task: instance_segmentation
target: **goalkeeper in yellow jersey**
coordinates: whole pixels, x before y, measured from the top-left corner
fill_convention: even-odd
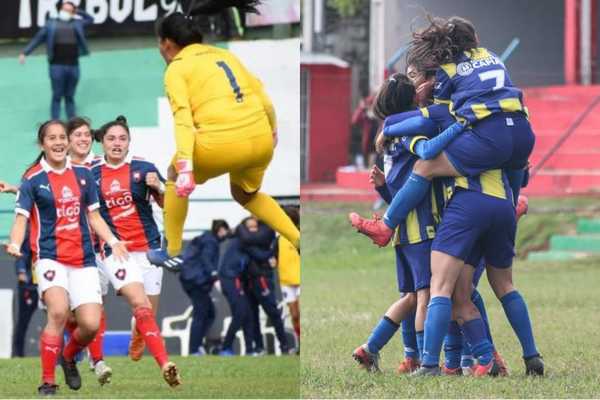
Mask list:
[[[236,56],[226,50],[205,44],[199,25],[195,19],[198,15],[214,13],[228,7],[236,7],[243,12],[257,12],[258,0],[201,0],[192,2],[187,15],[174,13],[158,21],[156,27],[160,51],[167,64],[164,81],[175,123],[176,153],[169,168],[165,194],[164,215],[164,224],[169,256],[173,256],[181,251],[183,227],[188,209],[188,197],[196,186],[212,178],[229,173],[232,197],[250,212],[289,240],[294,246],[298,247],[300,234],[298,229],[273,198],[259,191],[265,171],[270,163],[277,140],[276,118],[273,106],[260,81],[248,71]],[[160,265],[168,261],[156,254],[148,254],[153,263]]]

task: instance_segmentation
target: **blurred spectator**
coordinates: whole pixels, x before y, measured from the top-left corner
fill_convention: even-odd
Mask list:
[[[282,354],[289,353],[289,348],[282,318],[275,294],[275,283],[273,270],[276,265],[274,254],[275,233],[270,227],[254,218],[247,218],[244,224],[240,224],[236,230],[242,243],[244,252],[249,256],[247,289],[252,310],[255,328],[255,342],[258,348],[257,352],[264,347],[260,330],[260,322],[258,316],[258,306],[259,304],[271,321],[276,333]]]
[[[79,57],[89,54],[84,30],[84,26],[93,22],[93,18],[82,10],[78,10],[75,4],[70,1],[62,1],[57,18],[49,18],[44,26],[32,39],[19,56],[19,60],[22,65],[25,61],[25,56],[29,54],[44,41],[46,44],[47,56],[49,64],[49,74],[52,88],[51,111],[51,118],[60,119],[60,107],[62,99],[65,99],[66,114],[69,119],[76,115],[74,96],[80,76]]]
[[[38,297],[37,284],[34,282],[32,274],[32,258],[29,241],[29,235],[28,232],[21,248],[22,256],[15,262],[15,266],[18,279],[17,295],[18,307],[18,312],[13,339],[13,357],[25,357],[24,346],[28,326],[34,313],[38,306]]]
[[[222,291],[228,302],[231,312],[231,321],[224,339],[221,352],[219,354],[223,356],[230,356],[234,355],[233,348],[233,344],[237,331],[241,328],[243,329],[246,347],[246,354],[251,354],[255,353],[254,346],[254,331],[253,322],[247,292],[245,288],[246,272],[249,261],[248,255],[242,251],[240,239],[236,233],[224,242],[223,249],[219,264],[219,279]],[[246,218],[240,224],[245,224]]]
[[[377,156],[375,152],[374,142],[380,123],[371,110],[375,96],[372,94],[360,100],[359,104],[353,113],[351,122],[353,126],[358,126],[361,130],[361,148],[363,160],[361,167],[369,166],[374,164]]]
[[[215,308],[210,293],[218,275],[219,243],[229,234],[229,225],[223,220],[213,220],[211,230],[193,239],[185,248],[182,256],[183,262],[179,278],[184,290],[190,298],[193,306],[192,323],[190,332],[189,355],[204,355],[205,351],[202,345],[205,336],[215,319]]]
[[[300,342],[300,308],[299,304],[300,288],[300,256],[297,250],[288,240],[281,236],[278,236],[275,254],[277,258],[277,263],[279,278],[283,299],[288,306],[290,313],[293,326],[299,344]],[[292,220],[297,227],[300,228],[300,216],[298,207],[287,206],[284,210]]]

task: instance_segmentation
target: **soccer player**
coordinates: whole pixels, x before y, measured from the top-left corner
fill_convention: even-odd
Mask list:
[[[438,214],[434,193],[424,199],[397,230],[395,245],[397,278],[399,291],[405,295],[389,307],[387,311],[372,332],[366,343],[355,350],[353,356],[358,363],[369,371],[378,371],[378,353],[391,338],[402,323],[402,330],[405,347],[405,359],[398,368],[398,373],[409,373],[419,368],[423,339],[423,324],[429,299],[429,284],[431,277],[430,261],[431,241],[434,237]],[[413,165],[418,158],[405,149],[398,141],[392,142],[388,140],[386,144],[385,169],[385,177],[377,167],[373,167],[370,176],[371,181],[384,200],[389,201],[395,192],[402,186],[409,175]],[[391,115],[416,108],[416,92],[415,87],[405,74],[395,73],[383,84],[376,97],[373,110],[375,115],[382,120]],[[355,218],[356,214],[350,214],[351,221]]]
[[[115,290],[128,301],[135,319],[135,329],[151,352],[162,371],[165,380],[171,387],[181,384],[177,366],[169,360],[161,334],[156,322],[153,310],[157,310],[162,281],[163,270],[150,264],[146,257],[146,251],[160,248],[161,237],[152,215],[152,209],[149,199],[153,195],[161,205],[164,187],[157,169],[152,163],[133,156],[129,153],[130,133],[125,117],[119,116],[116,120],[106,123],[96,133],[96,139],[102,143],[105,157],[95,160],[92,166],[92,171],[100,198],[100,212],[113,234],[125,243],[130,255],[129,259],[124,262],[114,255],[107,243],[102,243],[101,252],[104,261],[101,267],[109,278]]]
[[[280,284],[283,300],[287,303],[290,313],[292,323],[298,343],[300,343],[300,305],[299,301],[300,293],[300,256],[296,248],[283,236],[279,236],[277,240],[275,252],[277,260],[277,265]],[[287,206],[284,209],[298,228],[300,227],[300,215],[298,207]]]
[[[528,121],[520,90],[512,85],[505,66],[495,54],[480,46],[473,25],[468,21],[458,17],[453,17],[447,20],[434,19],[429,27],[415,34],[406,61],[422,71],[437,69],[434,89],[434,102],[449,104],[451,112],[464,124],[469,124],[468,130],[449,144],[444,152],[415,164],[411,177],[395,197],[382,221],[372,223],[367,234],[379,244],[385,244],[391,239],[395,226],[402,221],[428,191],[433,176],[477,176],[485,171],[500,168],[505,168],[516,202],[529,155],[532,150],[535,138]]]
[[[257,0],[208,0],[200,3],[190,11],[190,17],[176,12],[158,21],[157,28],[160,52],[168,65],[165,74],[165,87],[174,117],[175,127],[176,154],[169,169],[165,197],[164,222],[169,255],[175,255],[181,250],[182,232],[188,208],[188,197],[193,191],[196,184],[205,183],[208,179],[229,173],[232,197],[250,212],[289,240],[295,247],[299,247],[300,232],[274,199],[260,191],[264,173],[271,160],[277,140],[277,129],[274,108],[260,81],[249,72],[238,59],[229,51],[205,44],[199,27],[194,18],[195,15],[217,12],[226,7],[234,6],[243,11],[256,13]]]
[[[43,395],[54,395],[58,387],[55,383],[55,367],[62,344],[63,331],[70,309],[74,312],[78,326],[63,350],[61,363],[65,374],[65,380],[70,389],[77,390],[81,387],[81,379],[73,357],[93,340],[100,324],[101,308],[100,284],[96,267],[90,228],[109,245],[117,259],[125,260],[128,256],[125,244],[114,236],[98,212],[99,205],[93,178],[88,168],[73,165],[67,157],[68,141],[65,124],[57,120],[50,120],[41,125],[38,131],[37,139],[42,151],[34,163],[25,173],[17,196],[15,221],[10,234],[10,242],[6,247],[7,252],[14,257],[21,257],[20,251],[29,219],[31,226],[30,242],[40,296],[47,308],[47,323],[40,336],[40,355],[42,363],[42,384],[37,391]]]

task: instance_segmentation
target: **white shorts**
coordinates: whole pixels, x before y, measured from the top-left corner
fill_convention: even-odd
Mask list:
[[[281,290],[283,298],[286,304],[291,303],[292,303],[298,300],[300,295],[300,287],[299,285],[291,286],[285,285],[281,285]]]
[[[36,263],[35,270],[38,286],[38,290],[41,300],[44,291],[52,287],[62,287],[67,291],[69,299],[70,309],[73,310],[83,304],[95,303],[96,304],[102,304],[101,292],[98,272],[96,267],[86,267],[82,268],[65,265],[50,259],[41,259]]]
[[[104,298],[108,293],[109,283],[109,279],[102,268],[104,262],[98,254],[96,254],[96,263],[98,267],[99,280],[101,289],[101,294]]]
[[[150,264],[146,256],[146,252],[129,252],[129,258],[126,262],[122,263],[115,260],[113,255],[103,260],[101,268],[110,281],[112,285],[117,292],[123,287],[131,283],[136,282],[143,283],[146,295],[160,295],[162,284],[163,269]]]

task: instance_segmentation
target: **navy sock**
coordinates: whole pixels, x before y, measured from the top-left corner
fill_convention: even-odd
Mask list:
[[[419,359],[417,340],[416,336],[415,327],[415,313],[411,313],[408,317],[403,320],[401,324],[402,330],[402,335],[404,347],[404,353],[405,357],[410,357],[414,359]]]
[[[486,310],[485,305],[483,299],[477,289],[474,289],[472,294],[471,299],[473,303],[476,307],[481,315],[481,317],[484,322],[487,336],[490,342],[494,347],[494,343],[492,337],[488,319]]]
[[[518,291],[515,290],[507,294],[500,299],[506,315],[511,325],[521,344],[523,351],[523,357],[526,358],[534,356],[539,354],[536,347],[526,303]]]
[[[385,315],[379,322],[373,330],[371,334],[368,339],[367,344],[369,352],[374,353],[378,353],[388,342],[399,328],[399,325],[394,322]]]
[[[425,178],[416,174],[413,171],[400,190],[395,195],[383,218],[384,223],[391,229],[395,229],[422,200],[428,192],[430,187],[431,182]]]
[[[513,199],[516,206],[518,199],[523,182],[525,175],[525,170],[521,169],[507,169],[503,169],[506,175],[513,193]]]
[[[487,337],[485,329],[485,325],[481,317],[473,320],[468,321],[463,324],[462,329],[467,341],[471,344],[473,355],[478,360],[480,365],[487,365],[493,358],[492,351],[493,353],[493,348]]]
[[[445,364],[446,368],[452,369],[460,367],[461,356],[462,348],[462,333],[460,327],[456,321],[451,321],[448,328],[448,332],[444,340],[444,346]]]
[[[417,331],[416,334],[417,343],[419,358],[421,360],[423,360],[423,356],[424,338],[424,331]]]
[[[474,360],[471,347],[470,345],[463,334],[462,338],[462,342],[463,346],[461,354],[461,367],[465,368],[474,366]]]
[[[425,324],[425,332],[422,365],[426,367],[430,367],[439,366],[439,358],[444,338],[448,330],[448,325],[451,319],[451,312],[452,304],[450,298],[438,296],[431,299],[428,308]]]

